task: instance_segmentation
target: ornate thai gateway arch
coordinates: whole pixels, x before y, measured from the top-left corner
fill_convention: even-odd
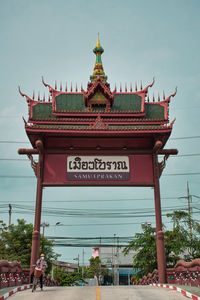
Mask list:
[[[178,154],[177,149],[163,149],[171,133],[174,121],[169,124],[169,117],[168,113],[170,99],[175,96],[176,92],[168,97],[161,100],[159,96],[156,102],[154,96],[151,102],[147,90],[154,85],[154,81],[144,88],[135,86],[135,91],[125,85],[125,92],[116,88],[112,91],[105,75],[101,59],[103,49],[98,39],[97,44],[93,51],[96,56],[95,67],[86,91],[82,87],[80,92],[76,87],[74,92],[71,85],[69,90],[66,84],[64,92],[60,83],[59,90],[56,83],[54,88],[42,79],[43,84],[49,89],[49,96],[48,100],[28,96],[22,93],[19,87],[20,94],[25,97],[28,104],[29,117],[28,122],[24,120],[26,132],[32,146],[32,149],[19,149],[19,154],[25,154],[29,157],[37,179],[37,188],[34,229],[32,237],[31,270],[39,254],[40,236],[40,226],[42,206],[42,187],[61,186],[134,186],[153,187],[155,200],[156,230],[157,258],[160,284],[166,282],[166,269],[164,239],[162,228],[159,180],[169,154]],[[33,160],[33,154],[39,154],[38,163]],[[163,155],[163,162],[158,162],[158,155]]]

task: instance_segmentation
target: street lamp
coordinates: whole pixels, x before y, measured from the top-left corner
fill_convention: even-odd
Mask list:
[[[62,223],[58,221],[58,222],[55,223],[55,226],[60,225]]]
[[[56,231],[56,226],[62,225],[63,224],[59,221],[57,222],[56,222],[54,226],[55,226],[54,229],[54,236]]]
[[[153,224],[150,222],[145,222],[141,223],[141,225],[142,227],[147,226],[151,226]]]

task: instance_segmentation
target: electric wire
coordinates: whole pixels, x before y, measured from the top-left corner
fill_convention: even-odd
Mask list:
[[[88,217],[97,219],[98,218],[104,218],[102,219],[110,218],[108,219],[117,218],[121,218],[119,219],[128,218],[142,218],[155,217],[155,212],[154,208],[138,209],[82,209],[71,209],[61,208],[57,209],[50,207],[43,207],[43,216],[48,216],[71,217],[88,218]],[[16,205],[12,205],[13,212],[17,214],[35,214],[35,208],[30,206],[24,205],[18,205],[14,204]],[[174,211],[175,210],[179,210],[186,211],[188,210],[187,206],[175,206],[171,207],[162,207],[162,216],[166,216],[166,214]],[[193,209],[199,209],[195,206],[190,207]],[[193,214],[200,213],[193,210]],[[3,208],[5,208],[5,204],[4,206]]]
[[[101,201],[107,202],[130,201],[154,201],[154,199],[152,198],[123,198],[119,199],[94,199],[90,200],[88,199],[76,200],[78,199],[70,200],[45,200],[45,204],[46,202],[59,203],[63,203],[68,202],[66,203],[83,202],[103,202]],[[161,195],[161,199],[165,200],[169,199],[175,199],[173,200],[180,198],[179,196],[167,197],[162,197]],[[23,202],[27,203],[27,200],[19,200],[20,203]],[[191,195],[198,198],[200,198],[199,196]],[[9,202],[6,200],[1,200],[4,201],[7,203]],[[35,200],[32,200],[32,202],[35,202]],[[19,202],[17,201],[15,200],[15,202]],[[14,202],[13,204],[15,204]],[[30,203],[30,200],[29,201]]]

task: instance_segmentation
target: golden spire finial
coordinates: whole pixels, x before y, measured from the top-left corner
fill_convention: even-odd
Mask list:
[[[100,47],[99,34],[98,32],[98,38],[96,47]]]
[[[93,50],[94,54],[95,52],[96,58],[95,65],[93,73],[90,77],[91,81],[94,82],[97,78],[97,76],[100,76],[101,80],[105,82],[107,81],[107,77],[104,72],[102,63],[101,56],[104,51],[103,47],[100,45],[99,34],[98,32],[98,35],[97,44]]]

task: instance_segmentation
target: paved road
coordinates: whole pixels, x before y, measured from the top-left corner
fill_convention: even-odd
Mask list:
[[[182,300],[186,299],[184,296],[177,292],[169,289],[146,286],[138,287],[140,286],[126,286],[112,287],[55,287],[47,288],[46,286],[42,292],[38,289],[33,293],[29,290],[17,293],[11,296],[10,300],[47,300],[102,300],[139,300],[143,299],[154,300]]]

